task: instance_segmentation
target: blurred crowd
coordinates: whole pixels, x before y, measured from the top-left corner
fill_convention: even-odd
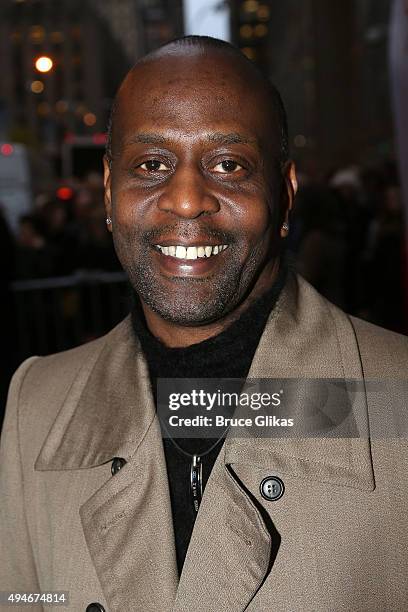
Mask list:
[[[9,259],[12,263],[10,270],[12,278],[20,280],[70,275],[81,270],[89,270],[112,271],[120,268],[114,252],[111,237],[106,228],[103,200],[103,180],[99,174],[91,173],[83,180],[74,179],[48,193],[37,194],[32,212],[20,217],[17,235],[11,240],[10,251],[11,255]]]
[[[367,168],[351,167],[334,171],[318,181],[313,181],[306,175],[300,174],[301,187],[296,203],[295,224],[291,247],[295,251],[298,271],[326,297],[349,313],[395,331],[407,333],[406,306],[406,269],[402,199],[397,170],[394,163],[389,162]]]
[[[405,331],[403,280],[405,274],[403,252],[403,227],[401,197],[396,168],[393,163],[384,163],[375,167],[365,168],[354,167],[338,169],[323,177],[311,179],[312,173],[299,171],[300,187],[291,224],[289,246],[295,257],[299,271],[326,297],[350,313],[397,331]],[[6,266],[4,278],[23,280],[67,275],[84,270],[114,271],[121,268],[114,252],[110,233],[106,229],[103,201],[103,184],[101,175],[92,173],[83,180],[73,180],[51,193],[37,195],[32,213],[21,218],[17,235],[12,237],[3,218],[0,243],[5,256],[0,261],[13,263]]]

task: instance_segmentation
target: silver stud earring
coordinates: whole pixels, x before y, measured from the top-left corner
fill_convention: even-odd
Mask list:
[[[289,230],[289,224],[286,222],[285,221],[282,225],[282,230],[286,231],[287,233]]]
[[[107,225],[111,225],[112,221],[110,216],[109,215],[106,219],[106,223]]]

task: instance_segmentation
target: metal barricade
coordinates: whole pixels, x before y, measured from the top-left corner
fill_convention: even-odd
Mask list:
[[[70,348],[101,336],[126,316],[129,311],[130,291],[126,275],[121,272],[91,272],[85,271],[71,276],[21,281],[15,281],[12,286],[16,310],[15,315],[17,327],[18,344],[16,352],[19,362],[31,355],[44,355]]]

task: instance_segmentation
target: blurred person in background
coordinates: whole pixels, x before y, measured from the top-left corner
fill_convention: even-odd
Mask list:
[[[33,214],[22,216],[19,221],[19,228],[17,236],[16,259],[16,278],[21,279],[32,279],[53,276],[55,271],[56,255],[56,251],[47,242],[43,225],[38,215]]]
[[[362,201],[362,185],[360,175],[360,168],[354,166],[337,170],[329,180],[329,186],[337,202],[343,216],[344,230],[344,237],[346,246],[345,257],[345,275],[343,276],[344,306],[348,312],[354,313],[358,312],[362,292],[361,281],[362,272],[360,264],[361,256],[365,243],[369,220],[367,210]]]
[[[386,188],[376,214],[369,227],[367,245],[365,256],[366,268],[363,283],[365,287],[367,318],[372,321],[389,329],[402,330],[406,321],[404,309],[403,278],[404,244],[404,226],[402,208],[401,190],[397,183]]]
[[[297,198],[296,222],[300,227],[298,239],[298,243],[295,247],[297,268],[300,274],[328,299],[339,307],[346,307],[345,287],[346,283],[346,266],[347,244],[345,214],[339,201],[329,189],[324,187],[309,186],[302,189]]]
[[[106,271],[113,271],[121,268],[116,256],[111,238],[106,231],[106,225],[104,212],[100,204],[94,204],[88,211],[86,220],[84,223],[84,228],[86,232],[79,241],[76,259],[78,269]]]

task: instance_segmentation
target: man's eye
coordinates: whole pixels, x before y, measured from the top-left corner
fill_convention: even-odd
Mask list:
[[[166,165],[158,160],[154,159],[144,162],[138,167],[145,171],[152,172],[167,170],[168,169]]]
[[[243,167],[235,161],[233,160],[224,160],[216,165],[213,170],[218,173],[233,173],[243,169]]]

